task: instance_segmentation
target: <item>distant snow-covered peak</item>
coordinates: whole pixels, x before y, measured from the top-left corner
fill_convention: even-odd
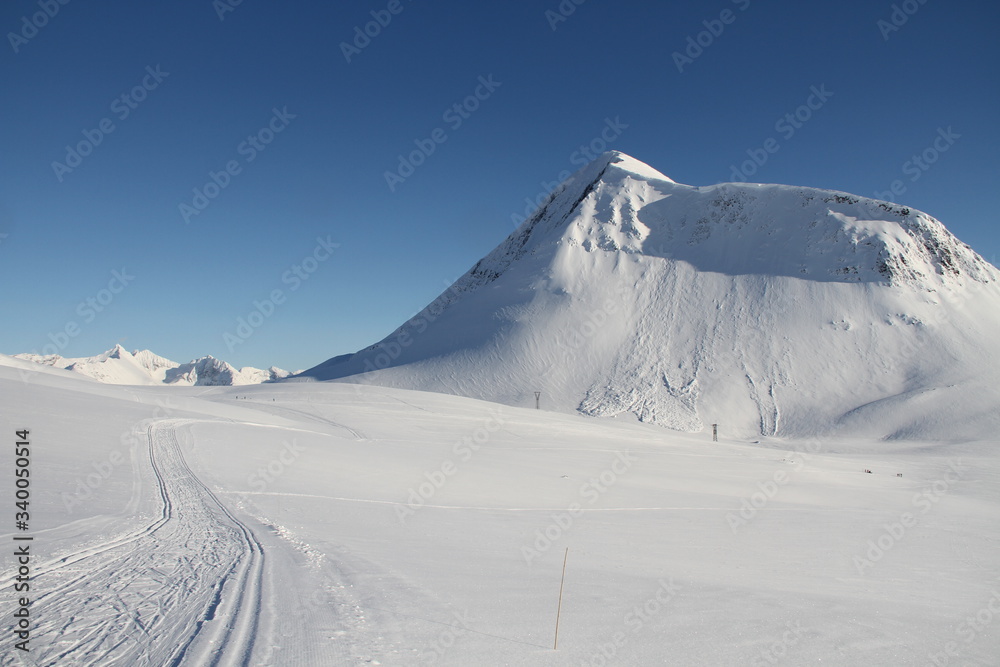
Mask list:
[[[69,370],[108,384],[136,385],[217,386],[231,386],[257,384],[287,377],[290,373],[274,366],[266,370],[249,367],[238,369],[209,355],[181,365],[147,350],[137,350],[131,353],[119,344],[107,351],[91,357],[75,358],[66,358],[56,355],[19,354],[14,357],[43,365]]]
[[[145,350],[137,350],[132,353],[137,362],[148,370],[154,373],[162,369],[178,367],[178,363],[160,356],[147,349]]]
[[[116,344],[113,348],[97,356],[96,359],[101,359],[105,360],[110,359],[131,359],[132,355],[123,347],[119,344]]]

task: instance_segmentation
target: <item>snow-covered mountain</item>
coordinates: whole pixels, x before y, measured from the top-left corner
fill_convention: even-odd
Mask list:
[[[525,223],[425,309],[379,343],[353,354],[336,357],[304,373],[301,378],[350,381],[456,394],[514,405],[534,405],[537,390],[544,408],[608,417],[628,415],[678,430],[697,431],[717,422],[727,433],[800,436],[824,432],[898,438],[958,438],[979,436],[1000,426],[1000,395],[993,381],[1000,370],[1000,273],[929,215],[910,208],[835,191],[778,185],[725,184],[703,187],[683,186],[629,156],[611,151],[575,174]]]
[[[130,385],[152,385],[159,384],[197,386],[232,386],[258,384],[287,377],[291,373],[273,366],[266,370],[249,367],[238,369],[223,361],[207,356],[181,364],[159,356],[148,350],[137,350],[130,353],[119,344],[112,349],[97,356],[81,358],[66,358],[56,355],[19,354],[14,357],[45,365],[76,372],[104,383]]]

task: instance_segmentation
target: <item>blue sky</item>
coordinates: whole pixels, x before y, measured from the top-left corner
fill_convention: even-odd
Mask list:
[[[0,133],[0,267],[6,323],[0,336],[0,352],[57,351],[65,357],[95,354],[121,342],[126,348],[148,348],[180,362],[207,353],[241,365],[304,368],[377,341],[429,302],[513,230],[518,215],[562,173],[580,167],[584,147],[605,141],[686,184],[707,185],[736,178],[829,188],[870,196],[897,186],[896,200],[930,213],[994,264],[998,248],[1000,49],[995,34],[1000,12],[995,2],[767,2],[752,0],[705,2],[416,2],[408,0],[345,3],[236,1],[161,3],[8,0],[0,10],[0,80],[4,97]],[[428,154],[411,174],[398,161],[422,146]]]

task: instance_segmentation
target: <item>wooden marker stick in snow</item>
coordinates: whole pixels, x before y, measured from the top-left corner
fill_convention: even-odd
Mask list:
[[[568,558],[568,548],[567,546],[565,553],[560,587],[555,630],[554,650],[557,650],[558,646],[558,642],[559,624],[561,612],[561,607],[566,569],[566,566]]]

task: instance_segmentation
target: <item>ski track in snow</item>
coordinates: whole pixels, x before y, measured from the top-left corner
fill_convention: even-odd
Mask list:
[[[167,666],[196,665],[238,666],[251,664],[259,639],[264,556],[259,540],[249,528],[232,515],[188,467],[173,431],[179,420],[158,422],[147,429],[149,459],[158,489],[160,517],[141,530],[65,556],[37,568],[34,578],[41,594],[35,602],[37,624],[33,633],[33,665]],[[10,654],[3,664],[18,664]]]

